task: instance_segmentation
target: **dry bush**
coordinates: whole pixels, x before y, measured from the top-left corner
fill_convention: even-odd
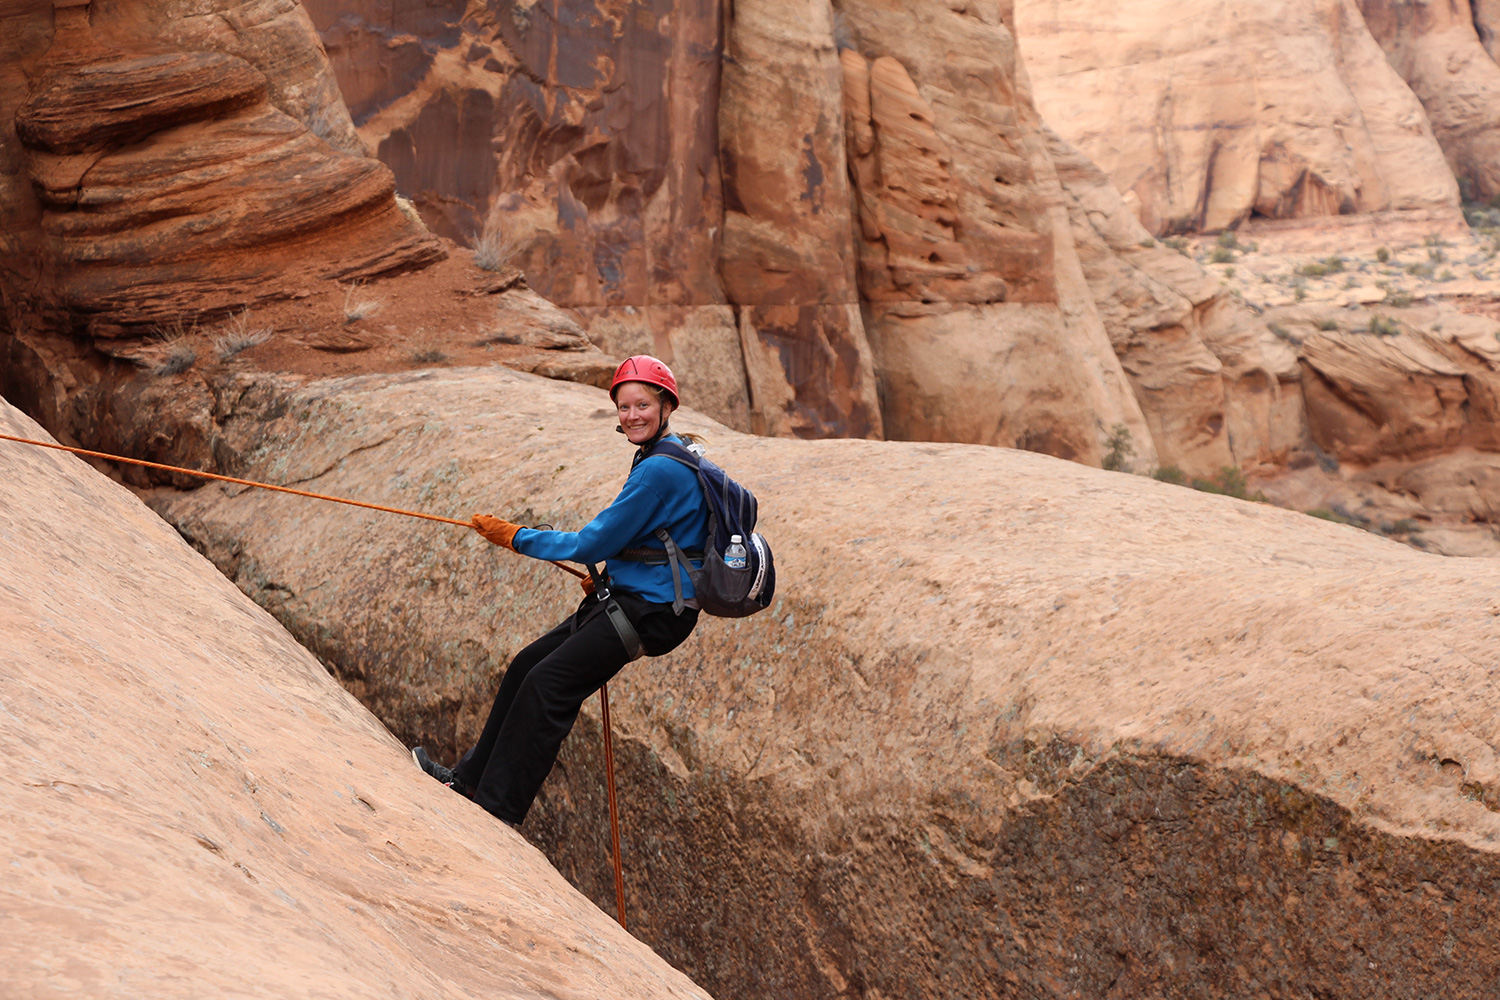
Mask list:
[[[526,241],[516,234],[514,230],[502,225],[493,215],[485,225],[483,231],[473,239],[474,265],[486,271],[497,272],[505,270],[525,247]]]
[[[377,314],[385,303],[382,299],[368,294],[361,283],[356,281],[345,287],[344,315],[346,324],[350,324],[370,318]]]
[[[252,327],[250,320],[250,312],[248,308],[231,316],[223,324],[221,334],[213,340],[212,345],[219,362],[226,362],[244,351],[264,343],[271,338],[273,331],[271,327]]]
[[[179,316],[166,324],[158,324],[152,328],[151,337],[161,346],[146,356],[149,360],[138,362],[150,367],[153,374],[160,376],[173,376],[191,369],[197,360],[197,350],[188,342],[198,331],[198,320],[196,316],[189,319]]]

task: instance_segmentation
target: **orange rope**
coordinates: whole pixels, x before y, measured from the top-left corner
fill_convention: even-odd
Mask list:
[[[0,434],[0,439],[105,460],[119,462],[207,479],[327,501],[470,528],[474,527],[473,523],[429,514],[247,480],[51,443]],[[617,905],[617,917],[623,930],[626,926],[623,880],[608,694],[606,683],[600,690],[602,708],[608,800],[610,814],[612,853]],[[551,564],[581,579],[589,574],[555,561]]]
[[[328,495],[210,473],[52,443],[0,434],[2,440],[62,451],[84,456],[188,475],[199,478],[230,483],[396,514],[469,528],[475,527],[472,522],[364,502]],[[581,579],[588,574],[556,561],[551,564]]]
[[[608,803],[610,817],[612,856],[617,906],[617,918],[623,930],[628,930],[626,924],[624,890],[620,845],[617,802],[612,747],[612,738],[607,683],[600,688]]]

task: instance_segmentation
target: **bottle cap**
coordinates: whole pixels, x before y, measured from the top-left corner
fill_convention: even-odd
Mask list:
[[[743,539],[741,535],[737,534],[733,534],[731,537],[731,543],[742,543]]]

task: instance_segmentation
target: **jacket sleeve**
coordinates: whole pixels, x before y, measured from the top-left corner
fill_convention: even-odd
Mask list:
[[[517,532],[513,544],[517,553],[543,560],[564,560],[589,563],[601,562],[617,553],[647,531],[655,520],[659,520],[666,504],[648,482],[646,475],[637,475],[644,467],[644,462],[629,477],[615,500],[579,532],[565,532],[524,528]]]

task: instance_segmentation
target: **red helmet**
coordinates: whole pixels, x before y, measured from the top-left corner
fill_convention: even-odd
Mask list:
[[[610,387],[610,396],[614,399],[616,389],[622,384],[628,382],[640,382],[660,387],[669,394],[674,408],[680,406],[676,379],[668,366],[657,358],[647,355],[639,355],[628,358],[618,367]]]

